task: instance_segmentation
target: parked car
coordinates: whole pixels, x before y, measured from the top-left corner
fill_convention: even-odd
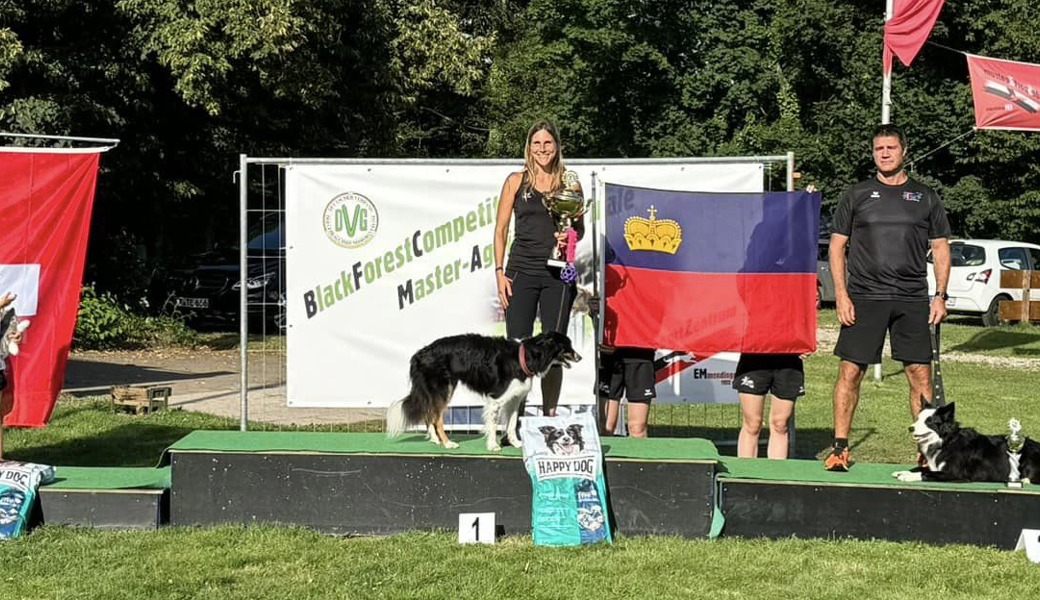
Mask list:
[[[214,249],[195,256],[191,266],[173,273],[169,306],[191,321],[209,324],[237,324],[240,311],[240,255],[237,247],[223,249]],[[285,326],[285,245],[282,224],[278,216],[269,216],[252,229],[247,248],[247,312],[254,325],[266,325],[268,329],[283,330]]]
[[[1022,290],[1000,289],[1000,270],[1015,270],[1040,269],[1040,245],[1013,241],[968,239],[951,241],[951,271],[947,292],[949,296],[946,309],[952,313],[980,315],[985,326],[996,326],[999,321],[999,302],[1003,300],[1022,300]],[[936,288],[932,256],[929,252],[927,273],[930,293],[934,293]]]
[[[834,303],[836,300],[834,286],[829,263],[829,238],[820,238],[818,242],[817,273],[817,308],[821,307],[823,303]]]

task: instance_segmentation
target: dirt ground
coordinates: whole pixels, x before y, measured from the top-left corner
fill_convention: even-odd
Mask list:
[[[176,407],[237,418],[241,416],[239,361],[239,350],[183,349],[161,349],[157,350],[109,352],[72,352],[67,367],[63,392],[76,396],[107,395],[112,385],[169,385],[172,389],[171,404]],[[284,357],[276,351],[266,353],[254,352],[249,353],[249,404],[248,415],[250,420],[282,424],[315,425],[337,423],[348,423],[383,418],[383,409],[329,409],[289,408],[285,403],[285,384]],[[942,356],[945,361],[970,362],[1019,368],[1040,368],[1040,359],[990,356],[952,351]],[[837,339],[837,330],[821,329],[817,331],[818,353],[830,354]]]
[[[171,387],[171,406],[235,418],[241,416],[239,350],[183,349],[158,349],[156,350],[106,352],[92,351],[75,351],[71,353],[66,370],[63,392],[77,397],[104,395],[115,385],[162,385]],[[285,376],[284,357],[277,353],[262,353],[250,352],[248,369],[249,404],[247,417],[251,420],[282,424],[312,425],[353,422],[383,418],[384,409],[289,408],[285,403]]]

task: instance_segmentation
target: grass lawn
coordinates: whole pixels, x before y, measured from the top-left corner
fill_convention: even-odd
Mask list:
[[[961,362],[945,362],[943,370],[947,401],[956,403],[957,417],[964,424],[989,434],[1005,432],[1009,417],[1017,417],[1032,436],[1040,436],[1040,370],[1013,369]],[[853,458],[858,461],[905,463],[914,460],[915,447],[907,431],[911,421],[909,409],[909,389],[900,364],[886,359],[883,365],[884,380],[876,384],[869,373],[863,384],[850,438]],[[837,372],[837,359],[829,354],[817,354],[805,360],[806,395],[798,400],[796,406],[796,455],[801,458],[820,457],[833,441],[832,389]],[[735,440],[739,430],[740,415],[737,407],[732,405],[710,406],[651,406],[651,435],[693,435],[715,440]],[[735,454],[734,446],[720,446],[722,454]]]
[[[944,361],[943,372],[947,400],[956,403],[958,420],[987,434],[1005,432],[1009,417],[1018,418],[1033,436],[1040,437],[1040,367],[994,366],[969,362]],[[882,366],[884,379],[874,383],[871,369],[864,381],[850,439],[854,461],[904,463],[914,460],[915,448],[907,432],[910,423],[909,390],[901,365],[886,357]],[[833,440],[832,392],[838,366],[838,360],[827,349],[809,357],[805,362],[806,394],[796,404],[796,456],[801,458],[822,457]],[[1017,325],[989,328],[982,327],[979,320],[966,317],[955,317],[941,329],[943,351],[977,354],[986,357],[1040,358],[1040,327]],[[740,413],[736,406],[679,406],[651,405],[651,435],[697,436],[715,440],[735,440],[739,431]],[[833,309],[819,311],[818,323],[821,328],[837,331],[840,327]],[[735,446],[719,446],[722,454],[735,454]]]
[[[145,416],[112,413],[105,398],[78,400],[62,396],[47,428],[8,430],[4,437],[5,454],[10,458],[62,465],[95,466],[154,466],[164,448],[194,429],[238,429],[238,420],[182,411],[164,411]],[[1013,416],[1022,422],[1027,433],[1040,438],[1040,402],[1036,402],[1040,388],[1040,369],[945,361],[944,376],[948,400],[956,402],[959,420],[986,433],[1005,432],[1007,420]],[[855,461],[904,463],[913,460],[915,450],[906,429],[910,422],[907,385],[899,364],[886,359],[883,365],[884,379],[875,384],[870,373],[864,383],[850,441]],[[832,441],[832,389],[838,361],[828,352],[820,352],[806,360],[806,394],[796,405],[796,457],[808,458],[822,455]],[[987,329],[967,318],[955,319],[943,326],[943,349],[997,357],[1027,357],[1040,352],[1040,327],[1015,325]],[[735,440],[739,429],[739,409],[734,406],[677,406],[651,405],[651,436],[702,437],[716,441]],[[838,330],[834,309],[819,312],[820,327]],[[346,426],[321,425],[320,431],[358,431],[361,424]],[[276,430],[282,428],[268,424],[255,424],[253,429]],[[720,446],[722,454],[735,454],[735,446]],[[378,423],[363,423],[364,430],[376,430]]]
[[[599,598],[834,598],[960,598],[1031,597],[1040,586],[1040,569],[1028,564],[1024,554],[961,546],[931,547],[912,543],[721,539],[713,541],[655,537],[622,537],[612,546],[558,549],[534,547],[528,537],[506,537],[493,547],[458,546],[451,532],[416,533],[376,538],[336,538],[297,528],[269,526],[168,529],[153,532],[102,532],[43,526],[21,540],[0,544],[0,567],[5,577],[3,597],[12,600],[75,599],[174,599],[289,598],[476,599],[511,598],[552,599],[588,596]]]
[[[253,527],[167,528],[154,532],[106,532],[42,526],[21,539],[0,544],[0,569],[5,579],[0,597],[5,599],[326,598],[556,598],[581,594],[604,598],[769,598],[971,598],[1000,596],[1027,597],[1040,587],[1040,569],[1028,563],[1024,554],[961,546],[932,547],[919,544],[833,540],[685,540],[667,537],[620,537],[613,546],[562,549],[534,548],[529,537],[510,535],[492,547],[458,546],[451,532],[416,533],[378,538],[336,538],[297,528],[266,525]],[[9,430],[4,438],[6,457],[62,465],[148,466],[156,463],[163,448],[193,429],[237,429],[237,420],[180,411],[166,411],[142,417],[110,412],[106,399],[61,399],[47,428]],[[1003,431],[1009,416],[1021,419],[1028,433],[1040,434],[1040,369],[1018,369],[949,361],[944,368],[947,391],[962,421],[987,432]],[[865,382],[852,436],[853,456],[858,461],[908,462],[914,454],[908,434],[907,386],[897,363],[885,362],[882,383]],[[813,456],[829,445],[831,432],[830,392],[837,364],[832,355],[819,354],[806,360],[807,396],[797,403],[798,455]],[[669,432],[734,440],[739,417],[735,407],[660,407],[653,408],[657,435]],[[944,329],[945,339],[991,356],[1017,356],[1037,348],[1036,333],[1027,327],[990,330],[954,322]],[[991,331],[1004,332],[1002,343],[980,343]]]
[[[964,315],[951,315],[941,326],[940,333],[943,352],[956,352],[979,353],[991,356],[1005,356],[1029,358],[1040,358],[1040,326],[1025,324],[1013,324],[989,328],[982,326],[981,319]],[[834,309],[823,309],[818,312],[818,327],[839,331],[840,326]]]

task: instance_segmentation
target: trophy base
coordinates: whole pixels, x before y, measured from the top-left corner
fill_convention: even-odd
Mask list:
[[[550,258],[548,259],[546,264],[551,267],[562,268],[566,266],[567,262],[563,260]]]

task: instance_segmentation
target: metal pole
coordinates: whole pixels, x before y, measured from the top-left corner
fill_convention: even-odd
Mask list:
[[[451,159],[407,158],[328,158],[306,157],[300,158],[278,157],[260,157],[247,158],[248,164],[277,164],[282,166],[320,164],[371,165],[425,165],[438,166],[461,165],[465,166],[485,165],[521,166],[522,162],[515,159]],[[696,164],[722,164],[755,162],[768,163],[782,162],[787,159],[785,155],[762,155],[758,156],[704,157],[640,158],[629,159],[609,158],[567,158],[567,164],[575,166],[586,165],[652,165],[675,164],[679,165]]]
[[[794,151],[788,151],[786,157],[787,172],[786,181],[786,188],[788,192],[794,191]]]
[[[247,392],[248,378],[247,347],[248,335],[247,291],[246,280],[248,276],[247,267],[247,208],[248,202],[247,193],[248,189],[247,178],[247,158],[245,154],[240,154],[239,180],[240,212],[240,258],[239,262],[240,270],[240,404],[240,431],[248,431],[248,396]]]
[[[891,102],[891,70],[883,72],[882,106],[881,119],[881,124],[890,124]],[[894,0],[886,0],[885,24],[892,18],[894,5]],[[874,366],[874,380],[879,383],[883,377],[881,362]]]
[[[96,143],[110,144],[113,146],[117,145],[121,140],[113,138],[101,138],[83,137],[69,136],[47,135],[0,132],[0,137],[26,138],[33,139],[47,139],[54,140],[77,141]]]
[[[795,451],[795,413],[793,410],[788,422],[789,447],[788,452],[788,458],[795,458]],[[790,150],[787,154],[787,192],[794,192],[794,152]]]
[[[881,117],[881,124],[890,124],[891,100],[891,70],[883,72],[882,108]],[[885,24],[891,19],[893,15],[894,0],[886,0]]]
[[[599,325],[601,318],[602,303],[599,297],[599,278],[602,273],[599,267],[598,221],[600,214],[600,206],[597,201],[598,181],[597,172],[593,171],[591,175],[592,215],[592,242],[593,298],[598,305],[593,319],[594,333],[594,366],[595,370],[594,389],[594,395],[597,411],[601,409],[606,411],[606,404],[601,405],[600,400],[599,382],[600,360],[600,340]],[[596,414],[597,424],[605,422],[605,415]]]
[[[606,207],[604,207],[603,217],[604,221],[604,231],[600,232],[594,218],[594,262],[596,266],[596,276],[594,280],[594,292],[597,297],[598,309],[595,324],[596,333],[594,342],[596,346],[596,369],[597,384],[596,393],[599,393],[598,383],[599,367],[599,348],[603,340],[603,316],[605,308],[605,251]],[[592,177],[594,197],[598,197],[598,189],[600,185],[597,173],[593,172]],[[603,276],[603,294],[599,293],[600,287],[597,281]],[[598,246],[604,249],[600,252],[596,252]],[[597,209],[596,216],[600,213]]]

